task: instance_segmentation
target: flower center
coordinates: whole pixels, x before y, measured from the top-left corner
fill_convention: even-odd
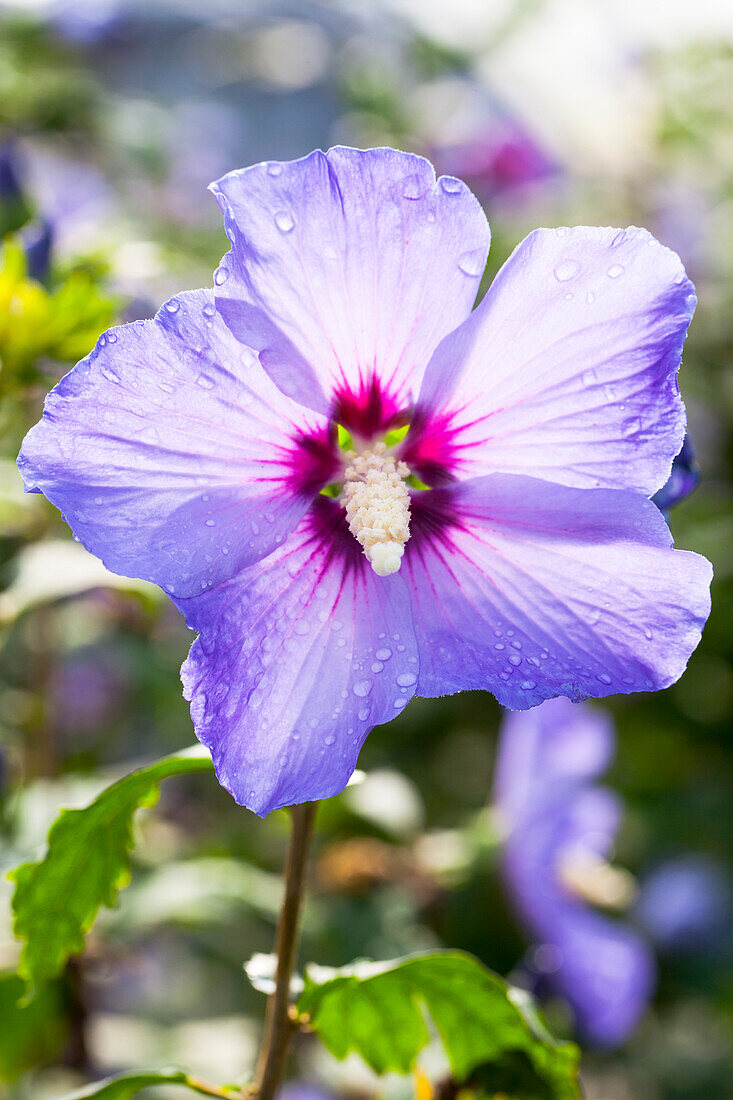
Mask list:
[[[387,449],[385,442],[379,442],[360,453],[348,452],[341,502],[345,508],[349,529],[361,546],[374,571],[380,576],[386,576],[399,570],[406,543],[410,535],[410,496],[408,487],[404,480],[410,473],[407,465],[386,453]]]
[[[624,909],[633,901],[636,891],[636,886],[632,875],[625,870],[611,865],[601,857],[591,852],[569,852],[560,862],[559,875],[562,885],[578,898],[598,906],[613,909]]]

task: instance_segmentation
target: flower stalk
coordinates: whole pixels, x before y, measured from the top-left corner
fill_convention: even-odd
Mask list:
[[[255,1074],[255,1092],[259,1100],[272,1100],[281,1079],[294,1026],[291,1014],[290,983],[297,946],[300,914],[304,892],[307,863],[318,802],[310,802],[291,807],[292,829],[285,869],[285,891],[277,927],[275,943],[276,965],[275,988],[268,1001],[263,1039]]]

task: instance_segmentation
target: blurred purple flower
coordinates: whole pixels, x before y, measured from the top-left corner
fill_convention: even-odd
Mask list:
[[[512,119],[504,118],[487,127],[473,138],[457,144],[442,146],[434,151],[435,161],[440,170],[465,179],[480,200],[485,203],[497,198],[524,192],[531,185],[558,175],[560,171],[559,165],[547,153],[525,128]]]
[[[334,1094],[321,1086],[299,1081],[289,1081],[281,1086],[277,1094],[277,1100],[334,1100]]]
[[[11,139],[0,143],[0,238],[10,232],[18,232],[26,255],[27,271],[30,277],[41,282],[48,275],[53,237],[51,225],[43,218],[32,218],[32,209],[25,185],[25,163],[16,142]]]
[[[648,497],[665,482],[685,430],[676,374],[695,295],[677,258],[643,231],[584,228],[536,231],[515,251],[476,311],[470,312],[485,265],[489,235],[484,213],[465,185],[451,176],[437,180],[429,161],[396,151],[335,149],[288,163],[272,162],[229,174],[213,185],[233,248],[215,273],[215,294],[200,290],[171,299],[153,320],[112,329],[48,397],[43,420],[27,436],[19,461],[28,491],[43,491],[64,513],[76,536],[113,570],[162,584],[200,635],[181,672],[197,735],[211,749],[219,779],[237,800],[261,814],[287,804],[334,795],[345,786],[370,728],[397,715],[415,693],[429,697],[482,687],[508,706],[524,710],[558,694],[579,698],[661,688],[680,677],[709,611],[710,566],[702,557],[673,550],[668,528]]]
[[[20,179],[20,170],[15,143],[10,140],[0,141],[0,204],[21,204],[25,201]]]
[[[49,711],[55,726],[60,733],[76,741],[82,740],[91,733],[97,732],[111,717],[120,704],[125,684],[125,676],[118,664],[113,663],[109,655],[105,658],[93,649],[73,654],[57,664],[52,672],[48,687]]]
[[[609,716],[559,698],[526,713],[507,714],[501,732],[495,784],[496,805],[506,837],[501,869],[518,916],[536,945],[530,956],[532,969],[541,975],[550,989],[564,997],[572,1007],[580,1034],[594,1045],[611,1047],[622,1043],[635,1028],[654,992],[654,956],[644,939],[629,926],[595,911],[589,903],[619,906],[630,901],[628,877],[605,862],[618,827],[621,807],[615,794],[594,784],[597,778],[607,767],[614,750],[614,732]]]
[[[731,911],[731,897],[730,886],[720,865],[711,858],[701,854],[692,853],[665,861],[644,878],[636,907],[636,917],[660,948],[671,950],[699,949],[709,947],[712,941],[719,941],[729,923]]]
[[[657,507],[664,513],[668,513],[670,509],[682,502],[692,493],[699,483],[700,475],[695,459],[695,453],[690,437],[686,435],[680,452],[673,461],[671,473],[667,482],[652,498]]]

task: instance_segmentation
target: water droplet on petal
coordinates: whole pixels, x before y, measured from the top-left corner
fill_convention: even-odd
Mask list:
[[[206,519],[205,523],[207,527],[214,527],[216,522],[212,519]]]
[[[458,262],[459,269],[466,275],[470,277],[478,277],[483,273],[484,267],[484,257],[483,250],[477,249],[465,253],[460,256]]]
[[[383,662],[387,661],[392,655],[391,649],[384,647],[386,648],[381,648],[376,651],[375,656],[378,661]]]
[[[536,687],[536,683],[531,680],[525,680],[520,683],[521,690],[528,691],[532,690]]]
[[[615,247],[619,245],[626,237],[626,233],[624,230],[620,230],[614,237],[611,243],[611,247]]]
[[[587,304],[592,304],[595,300],[595,295],[592,291],[588,291],[587,295],[586,296],[586,300]]]
[[[596,678],[602,683],[609,686],[612,682],[611,676],[606,673],[599,673]]]
[[[396,681],[397,685],[403,687],[407,687],[416,683],[417,677],[412,673],[404,673],[397,676]]]
[[[210,318],[214,316],[216,311],[215,305],[211,302],[207,302],[203,308],[203,312],[204,316]]]
[[[369,718],[370,712],[369,708],[361,708],[358,712],[357,718],[361,721],[365,721]]]
[[[115,332],[111,332],[107,334],[107,340],[109,344],[113,344],[117,342],[118,337]]]
[[[229,270],[223,266],[219,266],[214,273],[214,281],[217,286],[223,285],[227,280],[229,276]]]
[[[267,166],[267,170],[268,174],[272,177],[276,177],[282,174],[282,164],[279,162],[269,162]]]
[[[364,697],[369,694],[372,688],[372,681],[368,680],[358,680],[353,686],[353,693],[359,697]]]
[[[555,277],[558,281],[563,282],[570,280],[577,275],[580,269],[580,265],[575,260],[567,260],[560,263],[554,270]]]
[[[165,304],[165,308],[169,313],[174,314],[178,312],[180,308],[180,304],[178,300],[173,299]]]
[[[459,179],[451,176],[442,176],[439,181],[442,190],[446,193],[452,195],[458,194],[462,190],[463,185]]]
[[[197,376],[196,383],[199,387],[206,390],[210,390],[214,388],[215,384],[214,380],[209,376],[203,373]]]
[[[408,176],[404,181],[402,194],[405,199],[412,200],[419,200],[425,192],[425,186],[421,178],[417,175],[413,174]]]
[[[330,746],[334,744],[336,739],[334,735],[328,735],[324,740],[325,745]]]
[[[509,663],[516,667],[521,664],[521,657],[515,654],[511,654],[509,657]]]
[[[625,269],[622,265],[618,264],[613,265],[608,269],[607,274],[610,278],[615,279],[623,275]]]
[[[280,211],[275,214],[275,224],[280,231],[284,233],[288,233],[292,231],[295,225],[295,222],[292,216],[286,211]]]

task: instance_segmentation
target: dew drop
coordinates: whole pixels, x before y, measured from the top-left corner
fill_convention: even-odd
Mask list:
[[[358,712],[357,718],[361,721],[366,721],[369,717],[370,712],[368,708],[361,708]]]
[[[599,673],[596,678],[602,683],[606,685],[611,685],[612,681],[611,677],[606,673]]]
[[[196,383],[199,387],[206,390],[210,390],[214,388],[215,384],[214,380],[209,376],[203,373],[197,376]]]
[[[615,264],[608,269],[607,274],[610,278],[615,279],[623,275],[625,268],[619,264]]]
[[[414,174],[407,177],[404,182],[402,194],[405,199],[410,200],[419,200],[425,192],[424,186],[419,176]]]
[[[391,649],[384,647],[386,648],[381,648],[376,651],[375,656],[378,661],[383,662],[389,660],[392,655]]]
[[[216,269],[214,276],[214,281],[217,286],[223,285],[227,280],[229,276],[229,272],[227,268],[221,266]]]
[[[282,164],[279,162],[269,162],[267,166],[267,170],[268,174],[272,177],[276,177],[281,175],[282,171]]]
[[[482,274],[484,267],[484,255],[482,249],[468,251],[464,253],[459,257],[458,264],[459,269],[466,275],[470,277],[478,277]]]
[[[115,332],[111,332],[107,334],[107,340],[109,344],[113,344],[117,342],[118,337]]]
[[[329,747],[333,745],[336,739],[334,735],[328,735],[324,740],[324,744]]]
[[[208,302],[203,308],[203,312],[204,316],[210,318],[214,317],[216,311],[215,307],[213,303]]]
[[[570,292],[569,292],[564,295],[564,299],[567,301],[572,300],[573,296],[574,295]]]
[[[417,677],[412,673],[404,673],[397,676],[396,681],[397,685],[403,687],[408,687],[416,683]]]
[[[521,690],[528,691],[532,690],[536,687],[536,683],[531,680],[525,680],[520,683]]]
[[[207,519],[204,524],[208,527],[214,527],[216,522],[212,519]]]
[[[356,696],[361,697],[368,695],[372,688],[372,682],[369,680],[358,680],[353,686],[353,691]]]
[[[403,698],[399,698],[394,701],[393,706],[396,709],[401,709],[407,704],[407,700]]]
[[[382,662],[378,661],[374,661],[371,666],[371,671],[374,673],[379,673],[383,670],[384,666]]]
[[[286,211],[280,211],[275,214],[275,223],[278,229],[283,233],[288,233],[292,231],[295,225],[295,222],[292,216]]]
[[[460,180],[451,176],[442,176],[440,179],[440,185],[442,190],[446,193],[452,195],[458,194],[462,189],[462,184]]]
[[[611,247],[615,247],[625,240],[626,234],[624,230],[620,230],[614,237],[611,243]]]
[[[178,312],[180,308],[180,304],[178,300],[173,299],[165,304],[165,308],[169,313],[174,314]]]
[[[102,371],[103,376],[109,381],[115,384],[121,384],[121,380],[119,376],[112,370],[108,368],[103,368]]]
[[[595,300],[595,295],[592,291],[588,291],[586,298],[586,304],[592,304]]]
[[[570,260],[566,260],[559,264],[554,270],[555,278],[560,282],[565,282],[571,279],[577,275],[580,269],[580,265],[576,261]]]
[[[521,658],[516,654],[511,654],[509,657],[509,661],[514,667],[521,665]]]

